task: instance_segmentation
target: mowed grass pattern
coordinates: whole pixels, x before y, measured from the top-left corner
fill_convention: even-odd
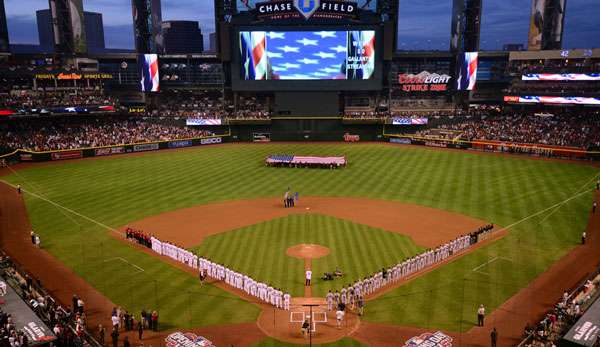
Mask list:
[[[223,200],[262,197],[280,197],[288,186],[304,195],[365,197],[403,201],[461,213],[503,225],[510,225],[590,188],[599,170],[588,166],[520,158],[377,144],[239,144],[150,153],[138,156],[119,156],[98,160],[85,160],[33,167],[5,178],[114,228],[165,211]],[[589,191],[552,210],[514,226],[507,237],[412,282],[368,305],[365,319],[380,322],[462,330],[472,324],[477,304],[484,303],[491,312],[577,244],[587,222],[592,196]],[[43,246],[118,304],[134,308],[156,304],[161,310],[161,322],[174,326],[236,322],[255,320],[257,309],[209,286],[200,288],[192,277],[113,239],[105,230],[80,218],[73,217],[40,200],[27,196],[26,200],[34,230],[41,234]],[[293,153],[299,155],[346,155],[350,166],[341,170],[292,169],[266,168],[263,163],[265,156],[275,153]],[[472,269],[498,255],[511,259],[487,275],[474,273]],[[105,270],[102,260],[119,256],[146,269],[144,275],[125,264]],[[132,282],[139,279],[138,290],[127,290]],[[153,294],[154,282],[159,289]]]
[[[292,296],[304,296],[304,260],[285,255],[289,247],[304,243],[321,245],[330,248],[330,254],[324,257],[312,260],[312,270],[314,274],[313,287],[313,296],[325,296],[328,290],[336,290],[358,279],[375,272],[383,266],[395,264],[422,251],[409,237],[379,229],[328,216],[316,214],[301,214],[288,216],[238,229],[206,238],[199,247],[195,248],[196,253],[248,275],[255,279],[289,291]],[[324,281],[320,279],[324,272],[333,272],[337,266],[344,271],[344,277],[331,281]]]

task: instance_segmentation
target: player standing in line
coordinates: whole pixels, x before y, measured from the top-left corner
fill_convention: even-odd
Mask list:
[[[312,271],[309,269],[307,269],[305,273],[305,286],[311,286]]]
[[[357,301],[358,311],[358,315],[361,316],[364,314],[364,298],[361,294],[361,296],[359,296]]]
[[[284,310],[288,311],[290,310],[290,306],[291,296],[290,294],[286,292],[283,297],[284,299]]]
[[[326,300],[328,309],[328,311],[330,311],[334,308],[333,307],[334,296],[330,289],[326,296]]]

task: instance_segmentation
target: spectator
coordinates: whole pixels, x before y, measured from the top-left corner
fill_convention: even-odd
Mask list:
[[[101,325],[103,324],[99,324],[98,329],[99,342],[101,346],[104,346],[105,342],[105,328]]]
[[[119,334],[118,329],[118,325],[115,327],[114,327],[111,333],[112,342],[112,346],[114,347],[118,347],[118,340]]]

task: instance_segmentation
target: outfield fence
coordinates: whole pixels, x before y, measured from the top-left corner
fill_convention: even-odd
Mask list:
[[[600,151],[586,150],[580,148],[538,144],[504,142],[506,141],[485,140],[469,141],[457,139],[444,139],[433,137],[429,137],[417,136],[409,134],[392,134],[386,133],[384,128],[384,136],[389,139],[389,142],[399,144],[408,144],[432,147],[472,150],[487,152],[493,152],[523,154],[540,157],[552,157],[568,159],[591,160],[600,160]]]
[[[93,157],[98,157],[115,155],[129,153],[134,153],[199,146],[224,143],[227,142],[231,134],[229,131],[228,133],[198,138],[189,138],[161,141],[145,142],[107,146],[47,151],[34,151],[18,149],[10,153],[0,155],[0,161],[5,165],[20,162],[32,162],[55,161]]]

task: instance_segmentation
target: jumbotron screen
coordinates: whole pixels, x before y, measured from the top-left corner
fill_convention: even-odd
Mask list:
[[[376,34],[374,30],[356,30],[352,31],[239,31],[240,73],[241,80],[254,80],[258,81],[273,80],[369,80],[374,78],[376,66],[376,48],[375,43]]]

